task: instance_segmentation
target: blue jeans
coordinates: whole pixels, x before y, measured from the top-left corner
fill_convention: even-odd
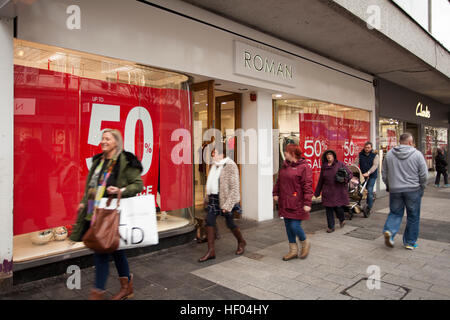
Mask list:
[[[375,183],[377,179],[378,178],[369,178],[368,182],[366,186],[366,187],[368,191],[367,200],[367,205],[370,210],[373,206],[374,200],[373,192]]]
[[[106,283],[109,275],[109,262],[110,254],[106,254],[94,253],[95,271],[95,287],[99,290],[105,290]],[[129,266],[124,250],[119,250],[112,253],[119,277],[126,277],[130,278]]]
[[[306,235],[302,227],[301,226],[301,220],[292,219],[286,218],[284,218],[288,239],[289,243],[296,243],[296,236],[297,238],[297,235],[301,242],[302,241],[306,240]]]
[[[388,231],[392,232],[392,238],[396,235],[400,228],[404,213],[404,210],[406,206],[407,218],[407,222],[403,237],[403,241],[404,245],[414,245],[418,239],[419,231],[420,213],[421,201],[423,194],[423,189],[412,192],[394,193],[390,193],[390,211],[384,227],[383,232]]]

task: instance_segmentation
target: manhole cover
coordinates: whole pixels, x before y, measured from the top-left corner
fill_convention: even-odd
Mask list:
[[[362,278],[354,284],[341,292],[342,294],[355,298],[362,300],[401,300],[409,293],[410,289],[403,286],[382,281],[379,281],[379,286],[376,285],[372,279]]]
[[[374,240],[381,236],[381,234],[379,230],[374,230],[366,228],[361,227],[356,229],[355,229],[345,234],[347,236],[348,236],[360,239],[369,240]]]

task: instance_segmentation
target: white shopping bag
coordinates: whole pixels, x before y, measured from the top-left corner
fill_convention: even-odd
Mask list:
[[[146,246],[158,244],[159,241],[158,236],[156,212],[154,195],[148,195],[138,196],[127,198],[122,198],[120,201],[120,223],[119,227],[120,239],[119,250]],[[107,198],[102,198],[100,204],[100,208],[106,207]],[[113,200],[108,208],[116,208],[117,199],[113,199]]]

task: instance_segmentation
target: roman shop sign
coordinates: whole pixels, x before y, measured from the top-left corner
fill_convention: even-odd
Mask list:
[[[416,107],[416,116],[421,117],[427,118],[431,118],[431,113],[428,108],[428,106],[425,106],[425,110],[423,104],[424,103],[419,102]]]
[[[235,73],[242,76],[250,77],[291,87],[295,87],[294,78],[294,62],[287,58],[259,48],[237,41],[235,41]]]

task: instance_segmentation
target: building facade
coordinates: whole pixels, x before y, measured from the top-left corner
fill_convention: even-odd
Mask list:
[[[398,144],[400,135],[405,132],[409,132],[413,135],[416,147],[419,150],[423,153],[427,163],[430,172],[430,176],[433,177],[435,172],[435,158],[438,147],[444,151],[445,156],[449,159],[449,152],[450,107],[423,95],[405,88],[383,79],[377,79],[376,93],[379,109],[378,116],[379,142],[379,147],[381,158],[392,148]],[[380,178],[380,190],[385,190],[386,187]]]
[[[194,231],[194,217],[201,215],[207,171],[207,143],[214,137],[228,143],[228,155],[239,163],[241,183],[241,202],[244,218],[262,221],[274,218],[273,181],[283,157],[282,150],[288,138],[300,143],[317,179],[322,151],[336,149],[339,159],[351,164],[366,140],[375,140],[376,132],[374,77],[180,1],[167,1],[164,5],[143,1],[87,1],[51,0],[17,4],[15,19],[2,18],[1,33],[1,133],[3,146],[2,197],[0,215],[0,259],[13,267],[1,269],[2,278],[11,278],[12,272],[90,254],[81,243],[72,246],[65,241],[46,241],[50,229],[70,225],[76,218],[76,203],[81,197],[91,157],[97,153],[102,129],[117,128],[124,134],[125,149],[135,153],[143,162],[144,194],[154,194],[161,212],[157,217],[160,239]]]

